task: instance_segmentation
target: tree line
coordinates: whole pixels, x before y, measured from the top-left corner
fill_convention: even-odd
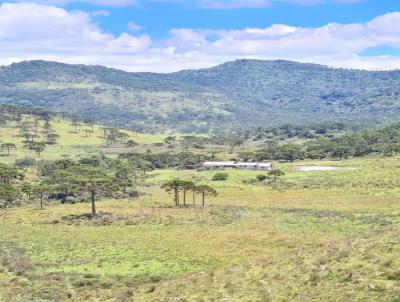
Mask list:
[[[346,133],[338,136],[330,137],[324,137],[317,139],[308,141],[304,143],[285,143],[281,144],[275,141],[267,142],[265,147],[259,149],[254,151],[240,153],[239,156],[242,158],[258,160],[281,160],[290,161],[306,159],[324,159],[328,158],[337,159],[345,159],[353,157],[376,156],[395,156],[400,154],[400,124],[396,124],[375,130],[361,130],[354,133]]]

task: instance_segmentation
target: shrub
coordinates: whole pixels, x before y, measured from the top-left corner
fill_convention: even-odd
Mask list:
[[[267,176],[265,175],[259,175],[255,178],[259,179],[257,180],[260,181],[260,182],[266,180],[267,178]]]
[[[36,159],[29,157],[23,157],[25,158],[18,159],[15,161],[15,165],[18,167],[31,167],[36,165]]]
[[[212,179],[214,181],[223,181],[227,180],[229,176],[228,173],[220,172],[219,172],[215,174]]]

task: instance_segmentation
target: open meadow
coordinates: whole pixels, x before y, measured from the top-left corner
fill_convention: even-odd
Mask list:
[[[62,204],[51,202],[42,209],[36,203],[0,211],[0,297],[6,301],[261,301],[400,301],[399,227],[400,219],[400,160],[393,158],[366,158],[357,160],[329,161],[314,161],[277,164],[286,173],[276,181],[256,181],[260,171],[246,171],[228,170],[229,178],[224,181],[211,181],[214,172],[158,170],[149,173],[139,189],[142,193],[139,198],[124,201],[105,199],[98,202],[99,217],[89,221],[85,215],[90,209],[90,203]],[[160,188],[163,182],[175,177],[212,184],[218,192],[218,197],[207,197],[205,208],[200,205],[200,196],[196,196],[196,206],[192,205],[192,196],[187,197],[187,207],[174,207],[172,196]],[[304,172],[293,170],[293,165],[331,165],[357,168],[349,171],[326,171]]]

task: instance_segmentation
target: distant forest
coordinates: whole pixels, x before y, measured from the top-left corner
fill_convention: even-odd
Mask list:
[[[377,72],[329,68],[325,66],[284,61],[238,60],[207,69],[183,71],[169,74],[143,73],[131,73],[99,66],[73,65],[42,61],[31,61],[14,64],[0,68],[0,103],[28,105],[56,111],[62,111],[88,118],[95,118],[100,122],[115,127],[126,127],[140,131],[162,131],[170,129],[181,132],[192,133],[206,133],[210,130],[231,129],[290,124],[300,124],[319,123],[327,121],[378,124],[386,124],[399,120],[400,106],[400,71]]]

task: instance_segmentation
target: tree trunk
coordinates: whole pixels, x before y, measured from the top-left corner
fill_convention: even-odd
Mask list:
[[[177,186],[176,188],[174,188],[175,200],[175,204],[178,208],[179,204],[179,192]]]
[[[40,206],[42,210],[43,208],[43,193],[40,193]]]
[[[183,192],[183,205],[186,206],[186,189],[184,189]]]
[[[203,191],[202,194],[202,205],[204,208],[205,204],[205,191]]]
[[[93,189],[91,192],[91,202],[92,212],[92,216],[95,216],[96,215],[96,211],[95,196],[95,192]]]

